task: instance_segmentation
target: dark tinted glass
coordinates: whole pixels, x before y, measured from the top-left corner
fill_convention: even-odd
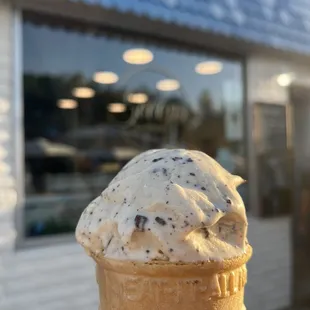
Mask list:
[[[168,48],[135,40],[110,36],[101,36],[25,23],[23,28],[24,42],[24,103],[26,194],[25,219],[26,235],[33,236],[66,233],[74,230],[80,214],[90,200],[100,193],[115,175],[132,157],[149,148],[176,147],[198,149],[215,158],[227,169],[246,178],[243,131],[243,102],[242,67],[240,62],[211,56],[206,53],[197,53]],[[246,198],[246,190],[241,188],[242,195]],[[132,62],[145,62],[145,64],[132,64]],[[144,49],[139,51],[127,51],[133,49]]]

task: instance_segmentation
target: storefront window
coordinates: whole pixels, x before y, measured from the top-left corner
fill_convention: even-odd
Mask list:
[[[103,190],[123,165],[140,152],[150,148],[177,147],[201,150],[215,158],[227,169],[246,178],[245,148],[243,126],[243,99],[242,66],[239,61],[214,57],[205,53],[190,52],[149,43],[128,37],[107,36],[25,23],[23,28],[24,42],[24,102],[26,201],[25,210],[25,236],[34,236],[69,233],[74,230],[80,214],[89,201]],[[246,190],[241,188],[242,195],[246,196]]]

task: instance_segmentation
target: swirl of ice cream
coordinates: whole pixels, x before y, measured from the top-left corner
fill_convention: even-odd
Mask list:
[[[195,262],[211,260],[221,260],[241,255],[245,250],[246,245],[247,221],[246,214],[243,202],[236,188],[243,183],[243,179],[228,172],[210,157],[200,151],[190,151],[182,149],[160,149],[145,152],[132,159],[118,174],[100,196],[91,202],[81,216],[76,231],[76,237],[79,243],[90,253],[97,256],[121,260],[143,261],[164,260],[174,262]]]

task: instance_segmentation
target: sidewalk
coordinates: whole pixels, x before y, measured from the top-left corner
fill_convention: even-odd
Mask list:
[[[1,310],[86,310],[98,310],[97,290],[94,273],[94,264],[91,259],[87,257],[80,246],[72,242],[72,243],[43,248],[35,248],[17,252],[10,262],[10,267],[5,276],[6,278],[5,297],[4,304],[0,306]],[[249,234],[249,239],[254,249],[254,255],[248,266],[248,281],[245,301],[248,310],[272,310],[283,309],[289,305],[290,293],[289,222],[288,218],[264,220],[250,219]]]
[[[277,310],[287,308],[290,304],[291,296],[290,292],[291,282],[290,231],[290,220],[287,218],[281,218],[264,220],[249,218],[249,241],[253,247],[254,251],[254,255],[248,264],[248,283],[246,287],[245,298],[245,303],[248,310]]]

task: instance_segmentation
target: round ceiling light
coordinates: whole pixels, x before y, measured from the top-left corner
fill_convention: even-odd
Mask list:
[[[150,50],[141,48],[138,48],[134,49],[130,49],[124,52],[123,56],[123,60],[128,63],[130,64],[139,65],[147,64],[151,62],[152,62],[153,58],[154,58],[153,54]]]
[[[126,111],[127,109],[128,108],[124,105],[126,104],[120,103],[110,103],[107,108],[110,113],[122,113]]]
[[[128,102],[135,104],[143,104],[147,102],[148,100],[149,99],[147,94],[143,93],[131,93],[129,94],[128,94],[127,98]]]
[[[93,76],[93,81],[97,82],[95,83],[106,84],[113,84],[117,82],[118,82],[119,78],[117,74],[113,72],[107,71],[104,71],[100,72],[96,72]]]
[[[77,101],[72,99],[60,99],[59,101],[58,99],[57,106],[61,109],[76,109],[78,105]]]
[[[72,93],[74,97],[81,98],[85,99],[94,97],[95,93],[95,92],[92,88],[86,87],[77,87],[73,89]]]
[[[215,61],[207,61],[199,63],[198,63],[195,68],[195,72],[198,74],[205,75],[211,75],[216,74],[222,71],[223,65],[221,62]]]
[[[277,82],[280,86],[285,87],[289,86],[293,81],[295,79],[295,75],[292,73],[284,73],[277,76]]]
[[[160,91],[174,91],[179,89],[180,87],[180,85],[179,81],[172,79],[165,79],[158,81],[156,84],[156,89]]]

